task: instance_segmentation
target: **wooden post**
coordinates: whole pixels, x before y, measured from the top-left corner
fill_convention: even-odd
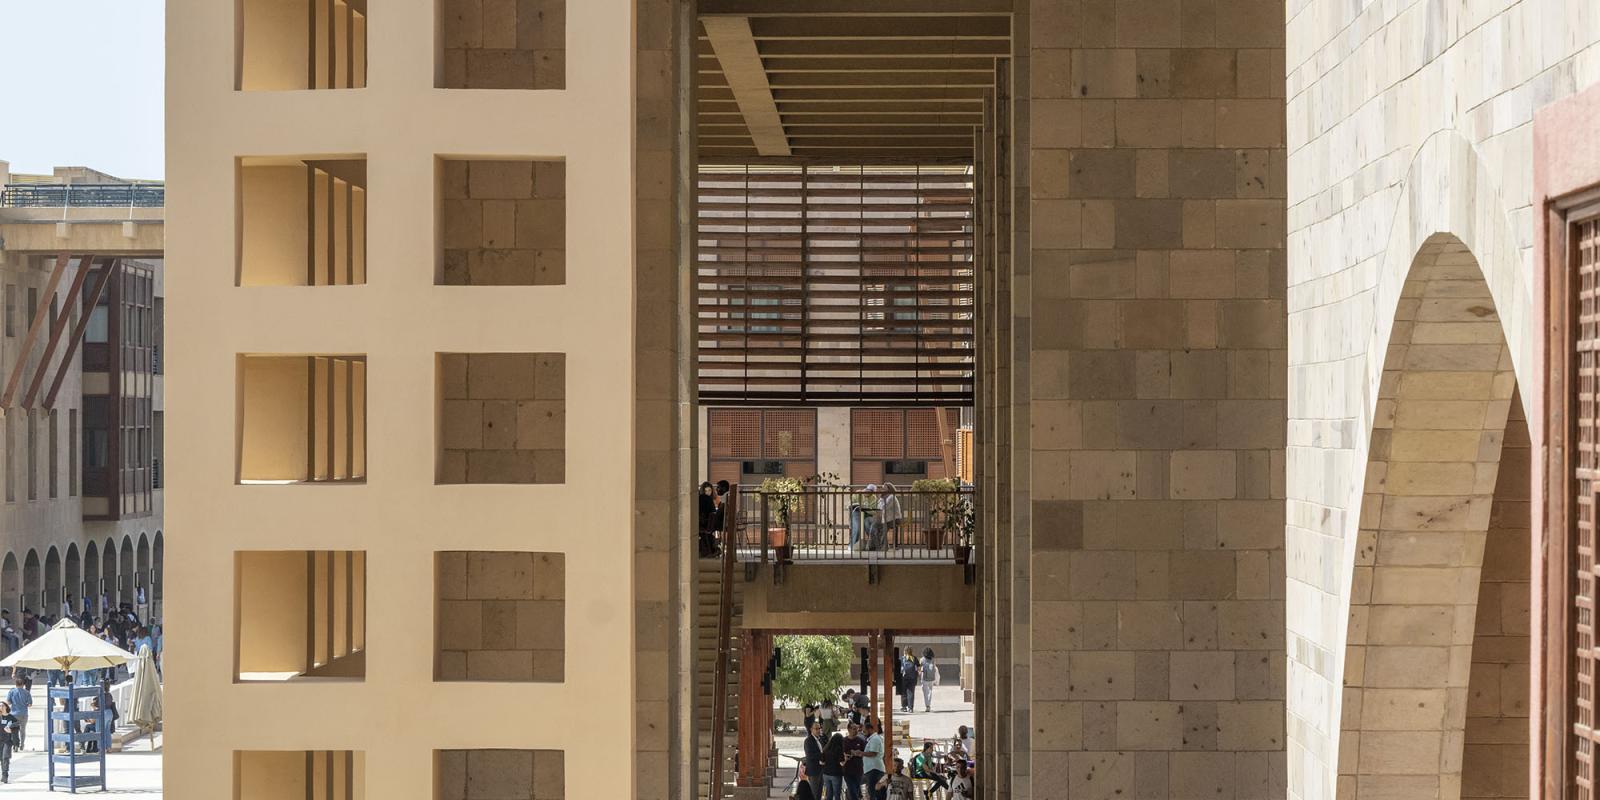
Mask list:
[[[713,800],[721,800],[722,794],[724,740],[726,735],[727,695],[730,652],[733,572],[736,555],[728,531],[736,529],[737,509],[737,484],[732,489],[725,505],[724,530],[724,547],[720,574],[717,651],[713,684],[713,711],[711,741],[711,764],[707,778],[709,782],[709,797]]]
[[[737,785],[741,787],[761,787],[766,785],[767,756],[771,748],[771,699],[764,691],[762,681],[771,653],[772,636],[770,632],[745,630],[742,635],[741,678],[738,725],[739,761]]]
[[[883,732],[885,762],[886,770],[892,773],[894,748],[893,737],[893,705],[895,701],[894,680],[898,665],[894,663],[893,646],[893,635],[888,631],[881,631],[880,635],[883,651],[883,711],[881,717]]]

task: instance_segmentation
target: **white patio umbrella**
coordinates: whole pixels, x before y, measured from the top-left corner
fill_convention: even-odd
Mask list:
[[[114,645],[104,641],[81,629],[69,619],[62,619],[47,632],[0,661],[0,667],[21,667],[31,669],[56,670],[75,672],[113,667],[127,662],[134,656]]]
[[[123,718],[145,732],[152,732],[162,719],[162,691],[157,674],[153,656],[148,645],[144,645],[139,648],[131,693],[128,702],[130,707],[121,711]]]

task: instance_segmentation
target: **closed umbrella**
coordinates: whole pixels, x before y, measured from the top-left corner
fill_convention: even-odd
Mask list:
[[[162,691],[153,657],[149,645],[141,645],[136,660],[136,670],[127,709],[123,710],[124,718],[145,733],[153,732],[162,719]],[[152,738],[152,749],[156,746]]]
[[[62,619],[47,632],[0,661],[0,667],[21,667],[30,669],[57,670],[76,672],[113,667],[126,663],[133,655],[112,644],[104,641],[81,629],[69,619]]]

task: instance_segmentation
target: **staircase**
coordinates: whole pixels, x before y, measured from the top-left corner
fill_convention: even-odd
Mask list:
[[[695,600],[695,693],[699,770],[697,776],[697,796],[702,800],[709,800],[713,728],[712,724],[721,570],[721,559],[702,559],[697,562]],[[723,799],[733,798],[736,779],[737,717],[739,705],[740,666],[739,659],[742,649],[739,641],[742,616],[742,583],[737,567],[732,582],[733,600],[728,681],[726,689],[727,715],[723,752]]]

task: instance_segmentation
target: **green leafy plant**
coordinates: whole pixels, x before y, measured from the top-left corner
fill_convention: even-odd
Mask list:
[[[933,478],[914,481],[912,491],[929,494],[929,508],[935,527],[947,533],[959,533],[965,541],[971,530],[973,511],[970,499],[961,493],[959,481],[949,478]]]
[[[851,639],[847,636],[784,635],[775,637],[774,646],[781,651],[781,661],[773,683],[773,694],[781,700],[794,702],[800,705],[818,703],[827,699],[836,699],[839,687],[849,682],[852,653]]]
[[[767,477],[760,485],[759,490],[763,501],[771,510],[776,522],[781,525],[786,525],[791,515],[800,509],[802,503],[805,484],[799,477]]]

